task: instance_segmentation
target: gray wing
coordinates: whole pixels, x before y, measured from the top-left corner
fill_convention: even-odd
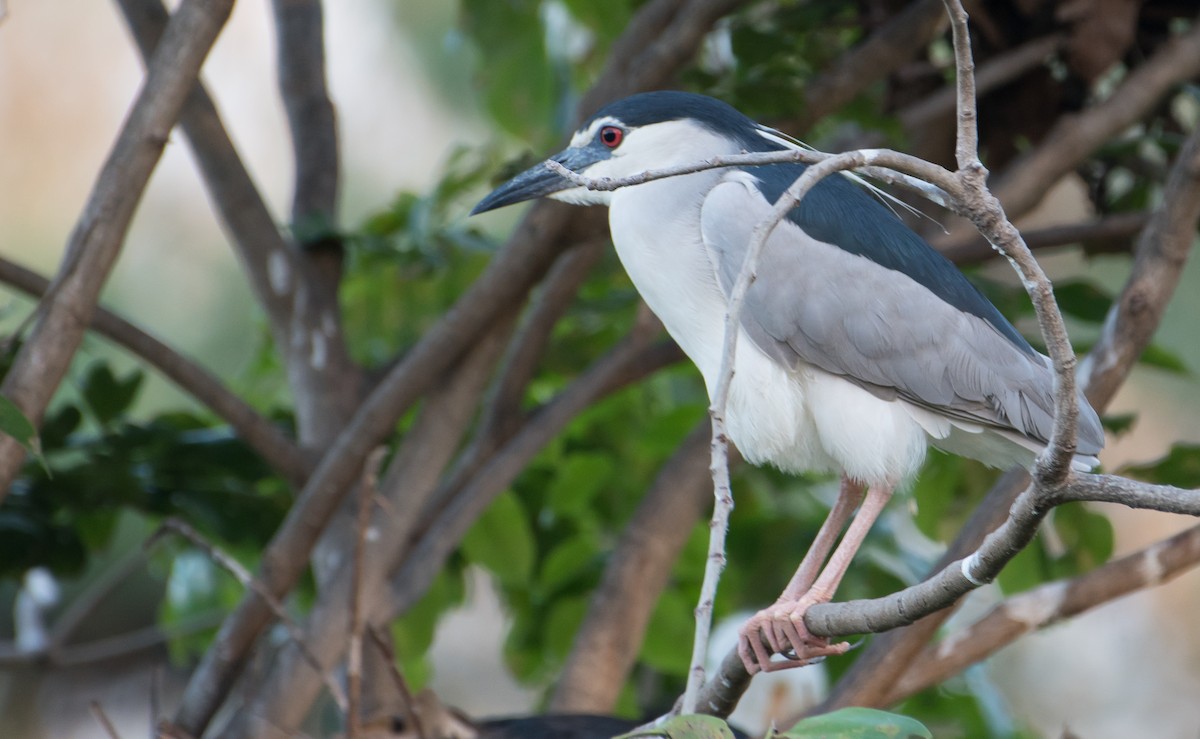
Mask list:
[[[1053,426],[1053,373],[1047,357],[1026,353],[981,318],[954,308],[907,275],[809,236],[787,218],[776,227],[759,260],[756,279],[747,295],[741,324],[761,350],[794,368],[801,361],[845,378],[886,399],[899,397],[952,418],[1007,429],[1045,443]],[[733,173],[707,195],[702,208],[702,234],[719,281],[728,295],[741,269],[753,227],[768,215],[770,208],[746,173]],[[1080,416],[1079,454],[1092,455],[1101,449],[1103,436],[1097,418],[1085,401]]]

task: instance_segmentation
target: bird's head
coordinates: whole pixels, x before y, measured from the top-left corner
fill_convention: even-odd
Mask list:
[[[720,154],[781,149],[785,144],[776,132],[754,122],[724,102],[698,94],[674,91],[661,91],[634,95],[604,106],[575,132],[568,147],[550,158],[573,172],[591,178],[622,178],[663,167],[695,163]],[[545,196],[576,204],[608,204],[613,193],[605,191],[591,191],[578,186],[540,163],[503,184],[476,205],[473,214]]]

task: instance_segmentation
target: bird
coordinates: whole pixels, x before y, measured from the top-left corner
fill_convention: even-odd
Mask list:
[[[829,514],[778,601],[753,615],[740,630],[738,651],[749,674],[801,666],[847,651],[850,645],[811,635],[802,618],[810,606],[831,601],[853,557],[890,498],[916,475],[930,446],[996,467],[1031,466],[1050,439],[1054,419],[1053,366],[951,262],[912,230],[862,182],[846,175],[823,178],[775,228],[763,248],[742,309],[726,409],[727,435],[747,461],[791,472],[830,472],[840,475],[839,491]],[[766,219],[775,202],[807,168],[799,163],[715,168],[633,184],[610,191],[587,189],[543,163],[532,167],[497,187],[474,207],[472,215],[543,196],[577,205],[606,205],[612,244],[635,289],[701,374],[710,396],[718,386],[729,302],[755,226]],[[637,94],[606,104],[578,128],[565,149],[550,159],[585,178],[625,178],[660,168],[700,163],[721,155],[783,151],[798,146],[781,132],[758,123],[723,101],[695,93],[665,90]],[[1080,393],[1074,468],[1092,469],[1105,442],[1097,413]]]

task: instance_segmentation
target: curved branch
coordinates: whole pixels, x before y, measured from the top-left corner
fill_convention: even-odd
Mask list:
[[[952,676],[969,666],[988,657],[1021,636],[1074,616],[1138,590],[1163,584],[1200,563],[1200,526],[1196,526],[1135,553],[1110,562],[1074,579],[1047,583],[1005,600],[976,622],[923,651],[886,699],[886,703],[893,704]]]
[[[156,369],[212,412],[229,423],[233,430],[279,474],[296,488],[300,487],[313,468],[313,463],[282,431],[233,393],[214,375],[146,332],[103,307],[97,307],[90,321],[90,328],[124,348]],[[42,297],[48,289],[49,281],[32,271],[0,257],[0,281],[37,298]]]
[[[185,0],[169,23],[148,68],[146,79],[96,180],[83,211],[70,236],[62,265],[38,310],[38,320],[18,352],[0,389],[37,426],[66,372],[94,312],[102,286],[116,260],[133,214],[202,65],[232,9],[232,0]],[[7,436],[0,437],[0,501],[6,495],[24,460],[26,452],[17,441]]]

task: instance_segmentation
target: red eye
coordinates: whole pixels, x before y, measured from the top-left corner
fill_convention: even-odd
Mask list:
[[[624,132],[620,127],[610,125],[602,127],[599,132],[599,139],[605,146],[611,149],[616,148],[623,141]]]

